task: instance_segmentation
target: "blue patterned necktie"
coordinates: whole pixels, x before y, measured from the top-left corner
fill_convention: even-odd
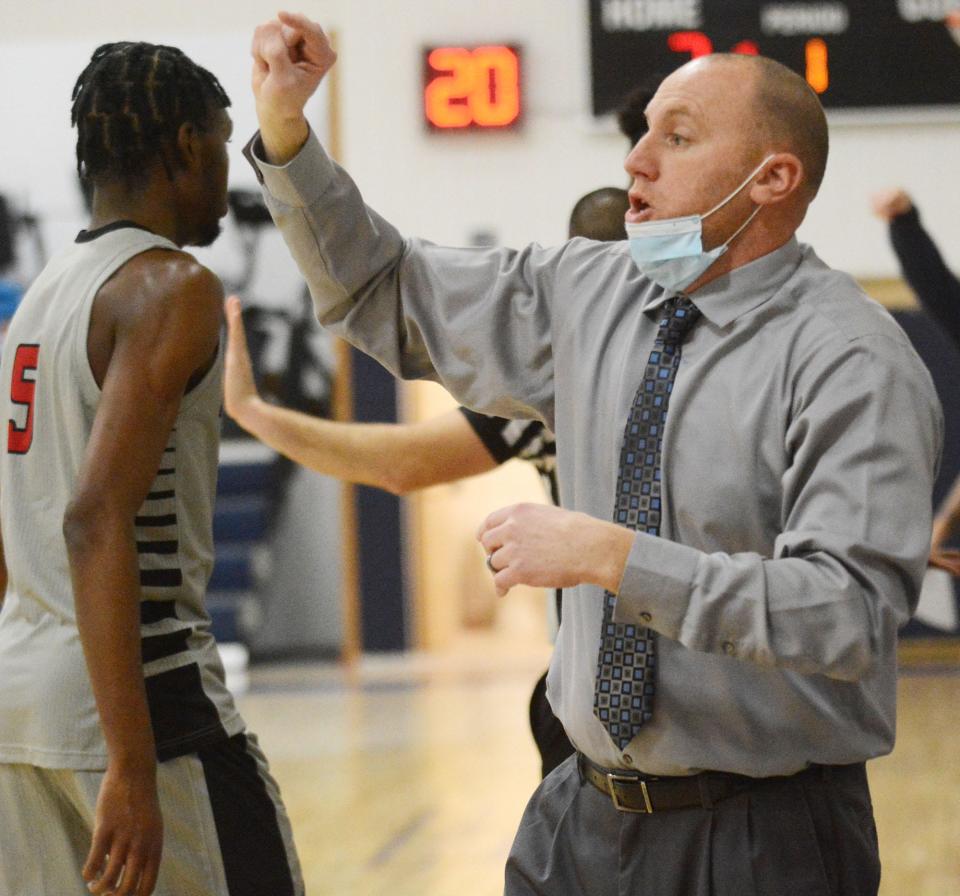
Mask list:
[[[680,345],[702,313],[686,296],[676,296],[662,306],[658,333],[639,388],[634,399],[625,430],[619,465],[614,522],[632,529],[659,536],[661,512],[661,459],[662,439],[669,401],[681,356]],[[612,616],[616,598],[611,592],[605,592],[594,706],[594,713],[622,751],[645,723],[651,719],[655,692],[656,648],[654,633],[649,628],[613,623]]]

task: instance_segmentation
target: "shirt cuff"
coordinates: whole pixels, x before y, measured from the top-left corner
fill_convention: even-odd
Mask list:
[[[620,584],[613,613],[613,622],[649,627],[674,640],[679,640],[682,624],[688,608],[698,564],[700,552],[694,548],[644,533],[637,533],[634,540]]]
[[[265,161],[260,132],[256,132],[243,150],[244,155],[253,167],[258,179],[270,196],[287,206],[295,208],[305,208],[318,201],[336,177],[336,169],[311,127],[305,144],[296,156],[284,165],[276,166]]]

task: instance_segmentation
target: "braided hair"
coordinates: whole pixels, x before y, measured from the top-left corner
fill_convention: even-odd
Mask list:
[[[215,76],[192,61],[177,48],[141,42],[116,42],[99,46],[73,88],[71,122],[77,129],[77,169],[81,180],[93,180],[102,176],[135,182],[144,175],[151,161],[159,156],[168,174],[172,174],[167,155],[176,144],[179,127],[188,121],[203,130],[209,122],[212,109],[229,107],[230,100]]]

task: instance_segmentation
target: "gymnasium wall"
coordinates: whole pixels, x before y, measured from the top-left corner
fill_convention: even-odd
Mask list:
[[[303,0],[299,8],[337,31],[339,37],[343,157],[371,203],[406,231],[443,242],[465,243],[475,231],[492,231],[506,244],[561,241],[572,202],[593,187],[626,182],[621,167],[626,145],[619,135],[591,120],[588,111],[586,0],[488,0],[483,4],[429,0]],[[58,234],[55,222],[77,211],[68,194],[72,147],[67,122],[70,81],[96,43],[109,39],[180,40],[217,74],[229,74],[238,130],[234,148],[236,183],[251,182],[239,153],[252,121],[252,105],[245,85],[249,39],[255,24],[273,14],[277,4],[260,0],[231,0],[230,4],[176,0],[156,3],[104,0],[94,6],[43,0],[18,5],[4,0],[0,28],[0,120],[4,121],[0,190],[32,200]],[[869,216],[866,205],[868,194],[889,184],[902,184],[913,193],[953,266],[960,267],[960,221],[952,204],[960,194],[960,118],[952,123],[886,122],[832,126],[833,153],[823,190],[800,234],[830,263],[861,276],[893,275],[896,267],[881,224]],[[492,41],[523,44],[528,101],[520,134],[429,134],[422,125],[419,104],[422,46],[431,43]],[[26,122],[22,116],[23,96],[35,97]]]

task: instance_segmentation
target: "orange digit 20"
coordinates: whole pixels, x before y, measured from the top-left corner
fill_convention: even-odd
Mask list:
[[[520,81],[518,56],[512,48],[502,45],[481,46],[472,50],[460,47],[437,48],[429,52],[427,60],[431,73],[424,91],[425,115],[432,126],[443,129],[454,129],[471,127],[488,128],[503,128],[515,122],[520,114]]]

